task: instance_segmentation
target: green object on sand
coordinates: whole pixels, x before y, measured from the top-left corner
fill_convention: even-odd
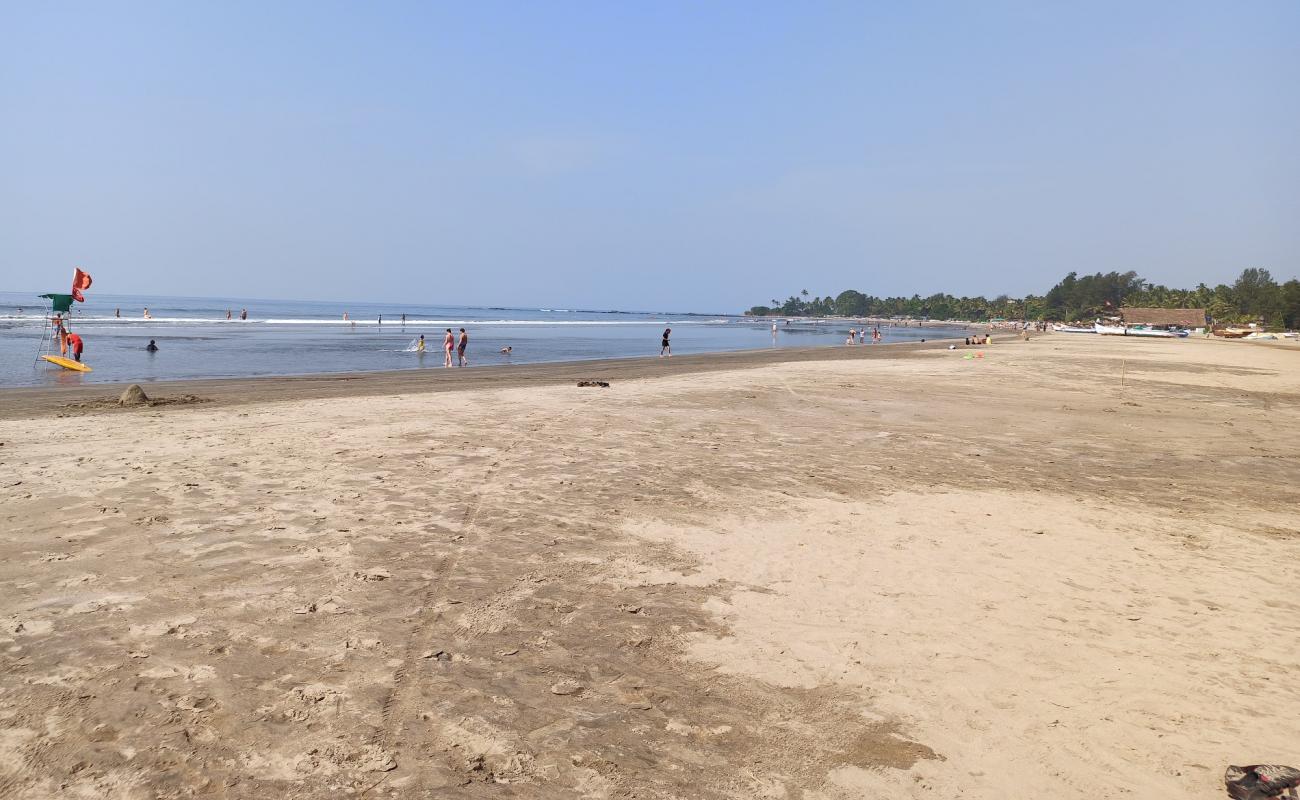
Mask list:
[[[43,294],[38,297],[49,299],[52,304],[52,309],[54,312],[65,313],[69,312],[74,298],[71,294]]]

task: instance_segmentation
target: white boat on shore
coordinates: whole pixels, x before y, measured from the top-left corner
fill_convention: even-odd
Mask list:
[[[1177,338],[1177,333],[1167,330],[1136,326],[1128,328],[1128,335],[1149,337],[1162,338]]]
[[[1065,325],[1057,325],[1053,327],[1053,331],[1061,333],[1086,333],[1091,334],[1096,332],[1093,327],[1081,327]]]
[[[1103,335],[1115,335],[1136,336],[1154,338],[1178,338],[1178,334],[1172,331],[1140,327],[1128,327],[1121,325],[1105,325],[1095,322],[1094,327],[1096,333]]]

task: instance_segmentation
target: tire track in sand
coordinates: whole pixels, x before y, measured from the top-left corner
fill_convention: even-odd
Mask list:
[[[446,600],[446,581],[435,578],[423,594],[419,615],[407,637],[400,665],[395,669],[393,685],[386,696],[381,708],[381,727],[371,741],[394,755],[399,766],[404,762],[400,751],[408,750],[408,738],[399,736],[405,721],[417,710],[412,699],[413,683],[410,679],[412,666],[425,646],[429,630],[444,618],[444,609],[433,610],[440,602]],[[461,520],[461,533],[472,528],[480,515],[487,492],[497,477],[502,463],[511,452],[545,427],[568,419],[577,413],[578,408],[566,408],[550,420],[534,423],[533,419],[541,416],[542,411],[526,417],[524,423],[525,432],[501,450],[489,465],[468,503]],[[443,557],[437,564],[435,575],[441,577],[449,576],[459,564],[462,549]],[[379,781],[363,790],[359,796],[364,796],[388,780],[386,775]],[[585,406],[591,400],[585,399],[578,402],[577,407]]]

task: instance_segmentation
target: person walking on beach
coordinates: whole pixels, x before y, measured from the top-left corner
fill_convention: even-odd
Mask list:
[[[662,336],[660,357],[664,357],[665,353],[669,357],[672,357],[670,340],[671,328],[666,328],[664,331]]]
[[[382,314],[381,314],[379,315],[378,316],[378,325],[382,326]]]
[[[445,331],[443,347],[445,356],[444,367],[449,368],[453,366],[452,356],[455,340],[451,329],[447,328]]]
[[[459,329],[459,340],[457,346],[458,366],[462,367],[467,365],[466,351],[469,339],[466,331],[463,327]]]

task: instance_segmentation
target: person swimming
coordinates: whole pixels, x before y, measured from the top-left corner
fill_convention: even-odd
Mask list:
[[[151,353],[156,352],[159,350],[155,340],[151,339],[146,347],[146,351]]]
[[[512,352],[512,346],[507,346],[500,349],[500,353],[509,356]]]

